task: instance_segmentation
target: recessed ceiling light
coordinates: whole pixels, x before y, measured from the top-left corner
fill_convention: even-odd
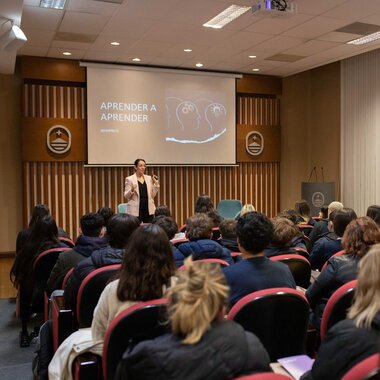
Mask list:
[[[133,58],[132,61],[136,62],[140,62],[141,60],[142,59],[135,57],[137,58]]]
[[[121,44],[119,42],[115,41],[114,41],[110,43],[110,44],[114,46],[118,46]]]
[[[203,67],[203,64],[201,63],[196,63],[196,65],[194,66],[199,67]]]
[[[184,52],[192,52],[192,49],[190,49],[186,48],[185,50],[184,48]]]
[[[257,68],[253,68],[252,71],[253,71],[257,72],[261,70]]]
[[[219,29],[223,27],[249,10],[251,10],[250,6],[231,5],[212,19],[203,24],[204,27],[208,27],[212,28]]]
[[[71,54],[73,53],[69,52],[66,51],[61,54],[68,56],[73,55]]]
[[[374,41],[380,39],[380,32],[376,32],[366,36],[347,42],[347,44],[361,45],[369,43]]]
[[[249,55],[249,58],[254,59],[252,58],[256,58],[256,55]]]
[[[63,10],[65,6],[66,0],[41,0],[39,6],[39,7],[56,9]]]

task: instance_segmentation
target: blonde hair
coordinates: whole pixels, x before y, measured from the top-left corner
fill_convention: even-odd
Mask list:
[[[240,212],[240,216],[242,216],[247,213],[250,212],[254,212],[256,211],[254,206],[251,204],[244,204]]]
[[[380,243],[372,247],[364,257],[360,260],[359,267],[359,272],[357,286],[355,290],[354,303],[350,309],[348,314],[348,318],[353,319],[357,327],[370,328],[375,315],[379,312],[380,308]]]
[[[168,309],[173,333],[184,337],[182,342],[185,344],[194,344],[198,342],[207,330],[211,328],[211,323],[217,318],[218,314],[227,303],[229,289],[219,264],[192,261],[191,256],[184,261],[186,269],[178,273],[179,278],[177,284],[167,290],[167,296],[169,299],[169,305]]]

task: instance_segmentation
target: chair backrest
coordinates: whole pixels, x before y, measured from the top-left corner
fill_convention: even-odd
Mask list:
[[[353,367],[343,376],[341,380],[361,380],[380,379],[380,353],[374,354],[370,356],[358,363]]]
[[[32,269],[33,267],[33,284],[32,307],[33,312],[44,312],[44,293],[46,286],[48,280],[51,272],[57,260],[60,253],[64,251],[70,251],[72,248],[64,247],[66,248],[60,247],[56,248],[53,248],[43,251],[37,255],[33,262]]]
[[[219,201],[217,206],[217,210],[222,218],[235,218],[236,214],[240,211],[242,207],[242,203],[240,200],[232,199],[228,199]]]
[[[122,203],[117,205],[117,209],[118,213],[126,213],[127,204],[126,203]]]
[[[339,256],[344,254],[345,252],[345,250],[341,250],[339,251],[334,254],[323,264],[322,269],[323,270],[325,269],[329,262],[329,260],[336,256]]]
[[[73,267],[71,268],[70,268],[68,272],[66,274],[62,282],[61,288],[63,291],[65,287],[68,280],[68,279],[71,275],[74,270],[74,267]]]
[[[69,238],[61,236],[60,237],[59,235],[58,240],[62,242],[66,245],[71,248],[74,248],[75,246],[75,244],[73,240]]]
[[[322,341],[326,335],[327,331],[335,324],[340,321],[346,318],[347,310],[352,304],[353,300],[354,292],[357,282],[356,279],[345,284],[340,287],[332,294],[327,303],[323,312],[321,321],[320,336]]]
[[[213,227],[212,230],[212,235],[211,239],[213,240],[217,240],[221,238],[221,233],[219,227]]]
[[[181,244],[185,242],[187,242],[190,240],[185,237],[182,238],[174,239],[171,240],[171,243],[176,247],[177,247]]]
[[[196,260],[196,262],[216,263],[219,264],[220,264],[221,267],[224,267],[229,266],[229,263],[224,260],[220,259],[212,258],[208,258],[210,259],[204,259]],[[181,271],[186,269],[186,265],[184,264],[178,268],[178,271]]]
[[[278,261],[282,262],[288,266],[292,274],[295,281],[296,285],[307,289],[310,284],[311,270],[311,266],[309,261],[304,257],[298,254],[283,254],[279,255],[270,257],[270,260],[274,261]]]
[[[313,230],[314,226],[306,224],[299,224],[297,225],[302,232],[307,236],[309,236],[310,232]]]
[[[118,264],[108,266],[99,268],[87,275],[81,284],[78,291],[76,312],[79,328],[90,327],[93,319],[93,313],[102,292],[110,280],[115,276],[121,265]]]
[[[271,361],[276,361],[278,358],[301,354],[305,354],[305,349],[309,311],[309,305],[305,296],[300,292],[290,288],[272,288],[254,292],[244,297],[235,304],[228,314],[227,318],[236,322],[243,326],[244,329],[253,333],[259,338],[268,352]]]
[[[289,380],[289,376],[277,373],[266,372],[264,373],[258,373],[250,375],[240,377],[233,379],[236,380]]]
[[[102,359],[104,380],[113,380],[116,372],[117,366],[121,360],[123,355],[127,348],[141,341],[154,338],[170,331],[169,325],[167,322],[167,299],[159,299],[150,301],[139,303],[125,310],[117,315],[113,320],[106,331],[103,348],[103,354]]]
[[[184,224],[179,227],[179,232],[186,232],[187,224]]]
[[[310,254],[309,256],[309,252],[305,249],[298,247],[293,247],[291,248],[297,252],[297,254],[298,254],[304,257],[309,260]]]

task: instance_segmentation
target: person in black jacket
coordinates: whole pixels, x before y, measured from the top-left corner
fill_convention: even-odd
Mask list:
[[[219,226],[221,236],[222,237],[216,241],[222,246],[227,249],[231,252],[239,252],[239,247],[238,247],[236,230],[237,220],[232,218],[226,218],[221,221],[221,222]]]
[[[139,219],[137,217],[127,214],[121,213],[123,214],[117,214],[111,217],[108,222],[106,235],[109,245],[106,247],[96,250],[87,258],[78,263],[67,281],[64,291],[64,297],[66,301],[66,304],[71,306],[72,310],[76,310],[76,304],[77,294],[80,286],[85,277],[93,271],[99,268],[110,265],[121,264],[123,257],[125,248],[132,232],[139,227],[140,223]]]
[[[226,380],[250,373],[270,371],[268,354],[257,337],[234,322],[224,320],[225,307],[228,295],[228,287],[219,265],[192,261],[190,257],[185,262],[186,269],[180,272],[177,284],[169,289],[167,295],[169,302],[168,311],[172,329],[172,333],[161,336],[152,340],[146,340],[127,350],[119,366],[116,377],[117,380],[127,379],[184,380]]]
[[[373,246],[361,261],[357,284],[354,297],[354,305],[349,309],[348,318],[336,324],[329,330],[325,339],[321,344],[311,371],[302,376],[302,380],[332,380],[341,379],[344,374],[351,368],[358,363],[373,354],[379,354],[380,328],[380,245]]]

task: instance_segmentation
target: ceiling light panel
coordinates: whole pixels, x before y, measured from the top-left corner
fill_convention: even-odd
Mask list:
[[[41,0],[39,6],[43,8],[59,9],[60,10],[64,9],[66,2],[66,0]]]
[[[208,27],[212,28],[219,29],[223,27],[232,21],[239,17],[246,12],[252,8],[248,6],[231,5],[212,19],[203,24],[204,27]]]
[[[347,44],[360,45],[366,44],[377,40],[380,39],[380,32],[377,32],[372,34],[347,42]]]

